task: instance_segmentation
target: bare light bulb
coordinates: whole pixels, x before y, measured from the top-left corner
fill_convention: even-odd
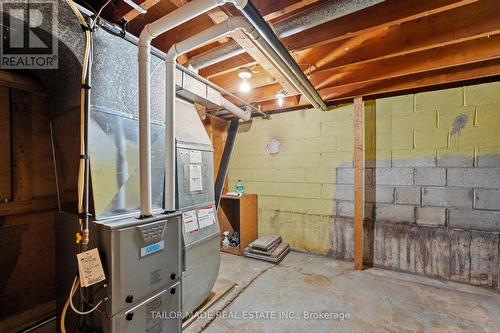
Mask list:
[[[238,74],[238,75],[241,80],[240,87],[240,91],[245,93],[250,91],[251,89],[251,87],[248,81],[252,76],[252,74],[250,70],[246,68],[241,68],[239,73]]]
[[[277,100],[277,103],[279,107],[282,107],[284,104],[284,99],[283,97],[279,97]]]
[[[240,85],[240,91],[245,93],[250,91],[251,89],[251,87],[247,79],[242,79],[242,81]]]
[[[280,108],[283,107],[284,103],[285,93],[284,91],[281,91],[277,94],[276,95],[277,103]]]

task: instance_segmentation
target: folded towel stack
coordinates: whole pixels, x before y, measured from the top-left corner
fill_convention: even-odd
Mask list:
[[[289,244],[282,242],[281,236],[277,235],[267,235],[262,237],[261,237],[250,244],[244,250],[244,255],[248,257],[267,261],[275,263],[279,263],[288,253],[290,248]]]

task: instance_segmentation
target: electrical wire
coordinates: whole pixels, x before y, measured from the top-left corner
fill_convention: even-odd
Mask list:
[[[89,63],[91,55],[92,43],[91,28],[73,0],[65,0],[74,13],[83,30],[85,41],[84,56],[82,65],[81,82],[82,86],[80,95],[81,103],[81,108],[80,131],[81,135],[80,144],[80,157],[78,181],[78,206],[80,229],[84,239],[81,245],[85,251],[89,237],[88,224],[88,212],[85,207],[89,201],[84,199],[88,194],[88,182],[86,181],[89,172],[88,161],[85,157],[86,145],[84,138],[86,107],[85,108],[87,95],[86,86],[89,70]],[[73,289],[78,277],[75,277],[69,296],[64,306],[61,314],[60,327],[62,333],[66,333],[65,324],[66,313],[69,305],[76,312],[72,303]],[[103,302],[101,301],[98,306]],[[84,220],[82,222],[82,216]]]
[[[93,6],[88,3],[88,2],[84,0],[80,0],[80,2],[84,4],[86,6],[82,6],[85,8],[93,12],[95,16],[96,14],[97,16],[97,12]]]
[[[92,29],[94,29],[98,20],[98,19],[100,16],[103,10],[111,1],[112,0],[108,0],[107,2],[103,4],[97,13],[96,16],[92,25]]]
[[[104,298],[100,301],[88,311],[80,311],[74,306],[73,302],[73,298],[80,285],[79,278],[75,277],[70,293],[69,300],[69,304],[72,310],[76,313],[80,315],[85,315],[89,314],[93,312],[104,302],[109,298],[106,297]]]
[[[77,315],[86,315],[98,310],[98,307],[104,302],[108,300],[108,297],[105,297],[94,306],[88,302],[87,302],[92,308],[87,311],[81,311],[76,308],[73,303],[73,299],[75,294],[80,286],[80,284],[78,276],[75,276],[70,291],[68,299],[66,301],[61,314],[60,327],[62,333],[66,333],[65,324],[65,320],[67,311],[69,306]]]
[[[82,87],[80,97],[81,107],[80,132],[82,136],[84,132],[85,102],[85,90],[83,87],[86,81],[90,56],[91,44],[91,29],[75,3],[71,0],[66,0],[66,1],[75,14],[81,26],[86,28],[84,30],[85,40],[84,57],[82,65],[81,83]],[[81,220],[82,215],[89,212],[84,212],[84,202],[83,204],[85,182],[84,179],[84,174],[86,170],[85,162],[85,158],[80,158],[79,166],[78,187],[78,212],[80,216],[80,227],[82,232],[86,229]],[[80,155],[85,156],[85,144],[84,140],[80,140]]]

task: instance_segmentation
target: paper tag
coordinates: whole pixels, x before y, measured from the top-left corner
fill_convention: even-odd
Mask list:
[[[195,150],[190,150],[189,155],[190,159],[190,163],[202,163],[202,155],[201,151]]]
[[[202,189],[202,178],[201,165],[189,164],[189,169],[190,191],[201,191]]]
[[[209,226],[215,223],[215,216],[213,207],[208,208],[198,209],[198,221],[200,228],[208,227]]]
[[[80,283],[82,287],[87,287],[95,284],[105,280],[105,275],[97,248],[95,248],[84,252],[77,254],[78,268],[79,269]]]
[[[196,211],[188,211],[190,212],[183,213],[183,219],[185,230],[188,233],[193,232],[198,230],[198,223],[197,218]]]

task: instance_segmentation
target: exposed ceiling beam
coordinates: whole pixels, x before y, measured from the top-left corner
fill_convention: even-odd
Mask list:
[[[351,98],[355,96],[372,96],[391,93],[395,94],[414,89],[418,89],[435,86],[495,76],[500,75],[500,60],[497,59],[489,61],[458,66],[429,72],[414,74],[402,77],[374,82],[357,84],[350,87],[338,88],[337,87],[327,88],[321,91],[322,95],[331,100],[337,100]]]
[[[452,68],[460,65],[477,63],[500,58],[500,35],[496,35],[440,48],[432,49],[408,55],[374,61],[369,63],[360,63],[356,65],[351,65],[335,69],[330,69],[320,73],[314,74],[311,80],[321,92],[330,87],[339,90],[344,88],[349,90],[359,84],[373,82],[407,76],[412,74],[429,72],[447,68]],[[248,100],[261,103],[267,100],[273,100],[280,88],[275,84],[255,88],[244,97]],[[266,82],[263,77],[257,82]],[[331,96],[322,96],[327,101]],[[500,74],[492,71],[492,75]]]
[[[365,96],[368,98],[384,95],[395,95],[403,93],[411,93],[424,88],[437,88],[454,83],[465,82],[472,80],[481,79],[500,75],[500,59],[496,59],[488,61],[458,66],[433,71],[409,75],[392,79],[380,80],[372,82],[358,83],[342,87],[331,87],[320,90],[321,96],[329,101],[344,101],[349,100],[357,96]],[[307,101],[302,100],[297,103],[290,97],[285,99],[285,103],[282,109],[308,106]],[[278,110],[275,99],[260,103],[263,111],[273,111]]]
[[[296,60],[303,64],[309,64],[312,71],[316,71],[398,56],[449,45],[488,36],[492,36],[500,33],[500,25],[497,20],[500,15],[500,2],[496,0],[487,0],[430,16],[424,17],[398,25],[394,25],[386,28],[374,30],[362,35],[301,51],[295,54]]]
[[[140,5],[139,6],[146,10],[148,10],[162,0],[146,0],[141,2],[136,2]],[[134,9],[132,9],[122,16],[127,22],[129,22],[136,18],[137,16],[141,15],[141,13]]]
[[[382,29],[375,30],[363,35],[320,46],[310,50],[302,51],[296,54],[297,61],[303,64],[311,64],[312,72],[324,69],[334,72],[333,68],[403,55],[453,44],[479,38],[500,34],[500,26],[496,20],[500,15],[500,2],[493,0],[487,0],[473,4],[412,21]],[[255,100],[253,95],[249,98],[254,101],[261,101],[267,98],[274,98],[276,88],[271,86],[268,93],[265,87],[255,91]],[[228,62],[223,62],[210,67],[227,72],[231,70],[225,64],[234,65],[237,58],[233,58]],[[207,74],[202,69],[201,74]]]
[[[187,0],[168,0],[170,1],[177,7],[181,7],[187,3],[189,1]]]
[[[500,58],[500,35],[495,35],[461,43],[390,58],[381,59],[366,63],[362,63],[344,66],[326,70],[312,74],[311,80],[317,89],[333,86],[339,86],[359,82],[365,82],[396,77],[456,66],[458,65],[471,63]]]
[[[310,50],[314,46],[343,40],[363,35],[371,31],[388,27],[417,19],[437,13],[467,5],[479,1],[477,0],[464,0],[460,1],[452,0],[436,0],[432,1],[410,0],[401,1],[397,0],[387,0],[382,3],[351,14],[323,24],[283,39],[282,41],[289,51],[293,52],[304,49]],[[203,69],[199,72],[205,76],[214,76],[218,74],[216,64]],[[219,64],[227,72],[230,68],[232,59],[227,59]],[[234,71],[238,67],[233,67]]]
[[[469,63],[480,62],[491,59],[500,58],[500,30],[481,38],[438,48],[430,48],[414,54],[403,54],[390,58],[381,58],[366,62],[361,62],[335,68],[331,68],[312,75],[312,82],[320,89],[330,86],[338,88],[345,86],[349,87],[360,82],[377,81],[410,74],[435,70]],[[280,89],[279,85],[271,84],[266,86],[256,87],[244,97],[250,101],[259,102],[274,99],[276,94]],[[264,78],[260,78],[257,83],[266,82]],[[234,90],[233,86],[224,88]],[[217,81],[221,84],[225,84],[225,81]]]
[[[225,76],[219,76],[211,80],[214,83],[225,89],[229,89],[230,92],[237,93],[239,94],[239,88],[241,81],[238,75],[238,72],[232,72]],[[254,72],[251,79],[248,79],[252,89],[277,83],[277,80],[272,77],[264,70],[258,65],[258,72]],[[242,97],[246,98],[247,94],[242,94]],[[248,95],[250,95],[249,91]]]
[[[274,8],[274,10],[271,8],[264,8],[263,11],[267,11],[271,13],[264,15],[264,19],[267,21],[293,13],[305,7],[316,3],[321,0],[300,0],[302,1],[295,2],[286,6],[282,8]],[[271,4],[275,4],[280,3],[277,1],[267,1]]]
[[[278,1],[259,0],[255,1],[257,8],[263,12],[265,20],[270,20],[293,12],[299,10],[304,7],[315,3],[321,0],[286,0]],[[123,2],[120,2],[114,10],[113,18],[116,22],[122,17],[129,22],[133,20],[141,14],[135,10],[131,10],[129,6]],[[134,1],[147,11],[160,2],[168,1],[177,7],[181,7],[190,0],[148,0],[138,1]],[[216,24],[226,20],[229,15],[226,11],[220,8],[215,8],[207,13],[214,23]]]
[[[225,74],[229,72],[233,71],[238,68],[250,66],[256,64],[255,60],[247,53],[245,53],[231,58],[230,57],[229,61],[220,62],[211,66],[210,67],[212,71],[217,73],[217,75]],[[199,74],[207,78],[211,78],[211,75],[208,75],[204,69],[199,70]]]
[[[312,74],[311,81],[318,90],[329,87],[338,87],[357,83],[375,81],[435,70],[494,59],[500,58],[500,34],[465,42],[389,58],[385,58],[365,63],[360,63],[326,70]],[[273,99],[276,92],[275,81],[264,73],[255,73],[250,81],[255,92],[250,92],[244,97],[251,101],[261,101],[266,98]],[[211,81],[228,90],[236,93],[240,80],[236,72],[232,72],[222,76],[213,77]]]
[[[206,13],[212,20],[215,23],[213,24],[218,24],[226,20],[229,16],[225,11],[220,8],[215,8]]]
[[[317,45],[325,44],[334,41],[361,35],[370,31],[414,20],[422,17],[431,15],[479,1],[477,0],[434,0],[430,1],[414,0],[387,0],[382,3],[323,24],[283,39],[282,42],[289,50],[296,50]]]

